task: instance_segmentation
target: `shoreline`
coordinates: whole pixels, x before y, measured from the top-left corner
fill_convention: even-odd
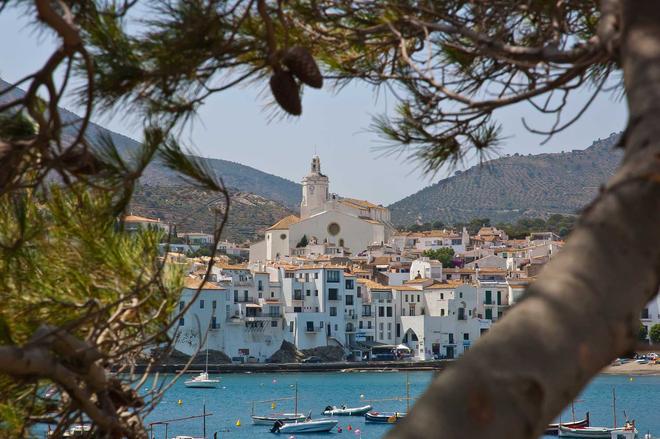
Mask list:
[[[652,364],[640,364],[632,360],[632,361],[616,366],[609,365],[601,371],[600,374],[608,375],[651,376],[660,376],[660,365]]]
[[[259,363],[237,364],[208,364],[208,373],[265,373],[308,372],[335,372],[358,373],[362,371],[380,371],[384,373],[402,371],[442,371],[456,360],[435,360],[419,362],[401,361],[355,362],[309,363]],[[179,363],[177,364],[163,364],[152,367],[152,372],[167,373],[179,373],[186,365]],[[187,373],[198,373],[205,369],[205,364],[194,363],[188,368]],[[140,374],[146,369],[146,365],[137,365],[134,370]]]

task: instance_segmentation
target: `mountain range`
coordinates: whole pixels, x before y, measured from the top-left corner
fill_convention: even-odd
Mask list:
[[[546,217],[552,213],[575,214],[594,198],[599,188],[614,171],[621,159],[621,153],[614,148],[620,133],[613,133],[607,138],[598,140],[585,150],[535,155],[510,155],[486,162],[439,181],[389,206],[393,223],[402,226],[423,222],[442,221],[447,224],[487,217],[494,221],[513,221],[522,217]],[[236,241],[255,240],[263,230],[284,216],[297,212],[301,197],[301,184],[237,163],[220,159],[202,158],[223,180],[230,189],[232,200],[229,222],[226,227],[225,238]],[[131,208],[134,214],[161,218],[165,221],[177,224],[178,231],[211,231],[215,220],[212,210],[220,201],[216,195],[188,186],[170,169],[155,161],[146,170],[136,191]],[[92,123],[87,134],[92,141],[103,136],[109,136],[121,151],[132,151],[139,147],[140,142]],[[61,108],[63,120],[75,121],[79,116]],[[0,90],[12,86],[0,79]],[[17,97],[22,91],[14,88],[10,94]]]
[[[447,224],[468,221],[474,218],[489,218],[495,222],[510,222],[522,217],[537,217],[544,218],[553,213],[574,214],[594,199],[600,187],[613,174],[621,159],[623,153],[615,147],[621,133],[613,133],[606,138],[598,140],[584,150],[575,149],[569,152],[521,155],[516,154],[492,160],[463,171],[457,171],[454,176],[439,181],[389,206],[393,223],[399,225],[409,225],[415,222],[431,222],[440,220]]]

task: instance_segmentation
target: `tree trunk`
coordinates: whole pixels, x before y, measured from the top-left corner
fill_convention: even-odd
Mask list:
[[[535,438],[541,435],[545,427],[588,383],[598,372],[615,358],[634,349],[641,310],[658,291],[660,280],[660,119],[660,2],[652,0],[624,0],[623,5],[620,53],[630,114],[629,124],[624,137],[625,155],[621,166],[594,203],[584,211],[578,226],[559,255],[550,262],[530,288],[525,299],[518,304],[480,340],[464,357],[435,380],[404,422],[390,432],[389,437],[414,438]]]

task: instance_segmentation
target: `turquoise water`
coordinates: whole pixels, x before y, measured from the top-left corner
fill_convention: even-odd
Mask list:
[[[168,392],[147,421],[154,421],[201,414],[203,403],[212,416],[207,417],[207,437],[213,437],[213,432],[218,431],[219,438],[279,437],[268,432],[268,426],[253,426],[250,419],[251,401],[294,396],[293,386],[297,383],[299,394],[299,411],[307,413],[310,409],[314,418],[322,417],[321,412],[325,406],[343,404],[354,406],[364,405],[364,400],[406,396],[406,373],[330,373],[242,374],[229,374],[221,376],[220,386],[216,389],[188,389],[180,379]],[[625,376],[599,376],[585,390],[575,405],[576,417],[581,419],[587,409],[591,414],[592,425],[607,426],[612,425],[612,388],[616,388],[617,400],[617,418],[620,425],[623,420],[623,411],[636,420],[640,433],[652,432],[655,436],[660,434],[660,377],[635,377],[631,379]],[[380,438],[392,426],[386,425],[365,424],[363,417],[338,417],[339,424],[343,429],[342,433],[298,435],[307,438],[323,437],[348,438]],[[433,378],[430,372],[409,372],[410,396],[419,396],[425,389]],[[202,436],[202,425],[200,421],[170,424],[168,434],[170,438],[178,434]],[[371,403],[377,411],[405,411],[405,401],[384,401]],[[293,411],[293,401],[286,401],[278,404],[276,411]],[[154,438],[165,438],[165,427],[159,426],[153,429]],[[255,412],[265,414],[271,411],[270,404],[261,404]],[[569,407],[562,419],[569,420],[571,416]],[[354,433],[356,429],[360,429],[360,437]],[[240,419],[241,427],[235,426]]]

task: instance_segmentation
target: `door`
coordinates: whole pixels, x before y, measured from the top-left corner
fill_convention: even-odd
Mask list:
[[[485,310],[485,318],[491,320],[492,320],[492,308],[491,310],[490,308]]]
[[[486,304],[490,304],[492,299],[491,291],[485,291],[485,299],[484,303]]]
[[[454,347],[452,346],[448,346],[446,347],[446,351],[447,353],[446,358],[451,359],[455,358],[454,357]]]
[[[501,305],[501,291],[497,291],[497,305]]]

